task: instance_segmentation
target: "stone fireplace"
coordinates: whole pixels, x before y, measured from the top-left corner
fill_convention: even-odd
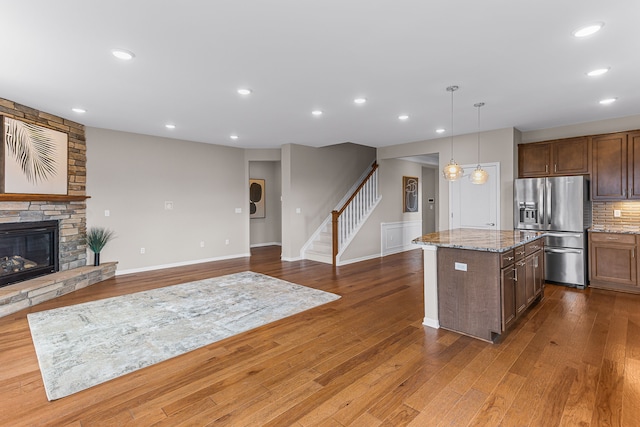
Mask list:
[[[68,137],[68,178],[67,195],[22,194],[0,194],[0,224],[24,224],[29,226],[37,222],[56,222],[58,231],[58,273],[48,275],[0,287],[0,317],[37,303],[114,276],[115,272],[115,263],[109,263],[100,267],[87,267],[87,251],[84,239],[86,231],[86,145],[84,125],[59,117],[4,99],[0,98],[0,114],[9,117],[67,133]],[[8,255],[0,254],[0,258]]]

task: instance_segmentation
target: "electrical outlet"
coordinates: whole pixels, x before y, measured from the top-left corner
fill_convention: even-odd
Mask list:
[[[104,216],[107,217],[111,216],[110,215],[110,210],[105,210],[104,212]]]
[[[205,247],[205,241],[201,241],[200,243],[200,247],[202,248]]]
[[[225,241],[225,245],[229,245],[230,241],[231,240],[227,239]]]
[[[145,254],[145,248],[140,248],[140,254]]]
[[[235,213],[242,213],[242,208],[235,208]]]
[[[164,209],[167,210],[173,210],[174,206],[174,205],[173,201],[165,201],[164,204]]]
[[[621,210],[614,210],[614,217],[618,218],[621,217]]]

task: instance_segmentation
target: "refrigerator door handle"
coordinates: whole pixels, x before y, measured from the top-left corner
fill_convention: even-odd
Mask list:
[[[574,253],[578,254],[582,253],[582,250],[574,249],[561,249],[545,248],[545,252],[548,253]]]
[[[544,233],[545,236],[554,237],[571,237],[580,238],[583,236],[579,233],[567,233],[569,232],[559,233],[548,232]]]
[[[552,212],[552,191],[551,186],[552,184],[548,177],[545,181],[544,195],[545,199],[545,210],[546,228],[548,229],[552,222],[551,214]]]

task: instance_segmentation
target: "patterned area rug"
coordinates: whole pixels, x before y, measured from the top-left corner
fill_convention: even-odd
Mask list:
[[[338,295],[302,286],[253,272],[244,272],[219,277],[29,314],[28,319],[48,399],[55,400],[123,375],[234,335],[338,299]]]

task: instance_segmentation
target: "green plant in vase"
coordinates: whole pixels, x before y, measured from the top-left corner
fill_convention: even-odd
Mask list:
[[[98,266],[100,263],[100,253],[106,244],[116,236],[113,231],[105,228],[99,227],[92,227],[87,231],[85,240],[87,245],[94,253],[94,266]]]

